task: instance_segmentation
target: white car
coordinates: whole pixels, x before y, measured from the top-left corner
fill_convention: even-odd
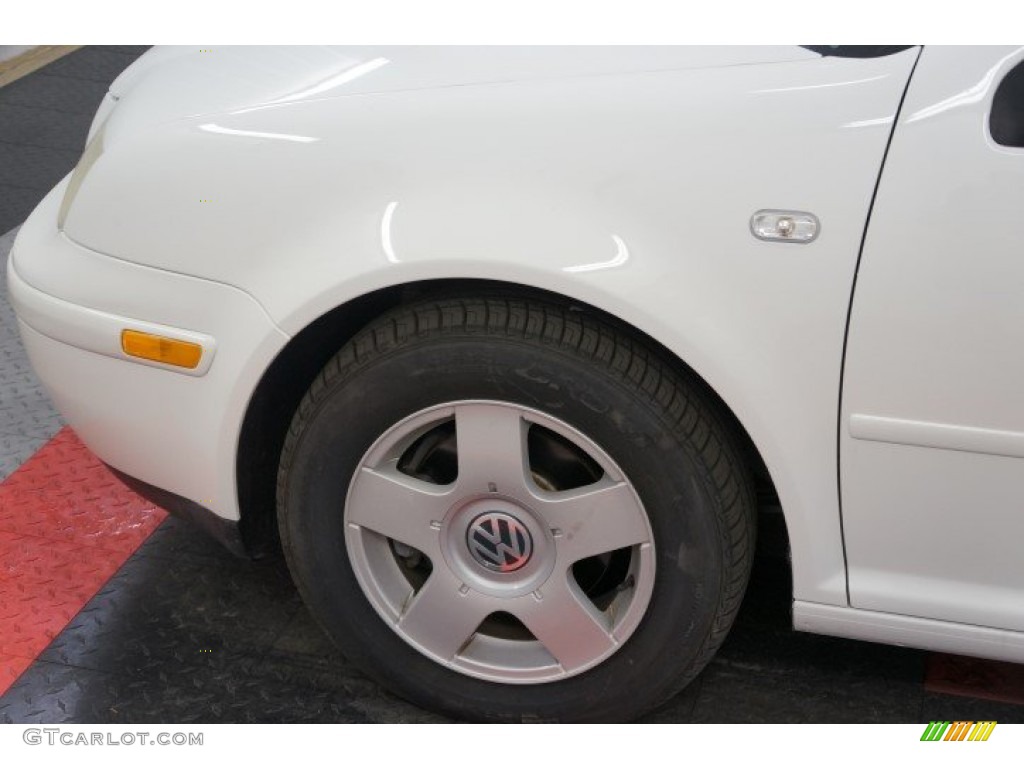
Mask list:
[[[80,165],[45,198],[20,231],[9,266],[10,290],[29,357],[58,407],[89,447],[137,488],[253,555],[273,550],[276,530],[298,587],[313,614],[348,656],[384,685],[419,704],[471,719],[624,720],[663,702],[695,677],[723,641],[744,594],[755,540],[756,490],[777,494],[789,533],[796,629],[1024,662],[1024,48],[814,47],[727,48],[170,48],[151,51],[117,78],[96,117]]]

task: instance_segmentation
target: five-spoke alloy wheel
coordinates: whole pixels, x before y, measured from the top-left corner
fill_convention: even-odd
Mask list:
[[[468,401],[435,406],[412,416],[391,429],[371,448],[352,480],[345,511],[348,554],[362,588],[383,619],[409,644],[442,664],[475,677],[507,683],[534,683],[577,674],[607,658],[635,630],[650,600],[655,571],[651,529],[638,496],[615,463],[591,441],[567,425],[531,409],[509,403]],[[427,469],[433,454],[443,450],[448,435],[455,448],[456,476],[444,484],[432,481]],[[402,464],[427,439],[432,450],[421,452],[419,467]],[[535,448],[543,440],[556,443],[562,454],[545,462],[551,452]],[[581,475],[588,481],[581,485],[572,484]]]
[[[293,578],[312,613],[351,660],[389,688],[410,700],[461,718],[496,720],[622,720],[634,717],[677,693],[709,661],[735,616],[749,572],[755,528],[751,480],[733,436],[701,382],[611,323],[542,299],[455,298],[404,305],[374,322],[345,345],[314,382],[296,413],[285,443],[278,478],[278,511],[282,542]]]

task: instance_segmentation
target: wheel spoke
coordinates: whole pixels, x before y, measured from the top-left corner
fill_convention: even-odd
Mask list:
[[[511,612],[522,622],[547,649],[567,673],[591,663],[596,658],[603,656],[617,644],[609,631],[605,618],[577,587],[566,578],[553,578],[537,593],[518,598]]]
[[[647,609],[654,569],[651,526],[633,487],[602,450],[571,427],[526,406],[503,402],[463,401],[442,404],[405,419],[381,437],[352,479],[345,511],[346,542],[361,585],[376,609],[398,635],[426,655],[463,674],[491,681],[530,682],[572,676],[601,662],[630,637]],[[574,575],[577,561],[634,546],[627,574],[616,559],[599,589],[603,595],[622,585],[622,594],[604,611],[583,592]],[[413,560],[394,566],[380,535],[415,548],[430,558],[432,568],[419,568]],[[444,486],[399,472],[397,454],[414,446],[419,471],[451,480]],[[537,640],[524,643],[487,618],[493,614],[512,614]],[[604,476],[589,485],[557,491],[591,476],[595,466],[604,468]],[[532,546],[527,553],[525,534],[509,539],[516,521],[527,528]],[[535,464],[531,469],[530,426],[537,425]],[[425,431],[442,425],[445,430],[420,443]],[[593,460],[587,462],[561,444],[566,441]],[[549,446],[545,440],[548,429],[562,436]],[[452,472],[452,429],[454,425],[456,474]],[[520,547],[523,556],[516,562],[508,555]],[[436,448],[439,464],[426,466]],[[501,563],[489,557],[495,547]]]
[[[451,487],[434,485],[411,477],[390,466],[382,469],[361,468],[353,483],[347,509],[347,521],[418,549],[433,558],[439,551],[438,534],[430,524],[442,519],[450,502],[452,491]]]
[[[556,541],[560,561],[567,565],[588,557],[650,541],[650,535],[644,514],[631,488],[626,482],[603,481],[571,491],[543,494],[538,505],[545,515],[549,525],[561,532]]]
[[[456,410],[456,431],[458,458],[458,475],[457,484],[461,494],[494,492],[514,496],[529,496],[527,442],[527,429],[519,411],[511,407],[476,404],[460,405]]]
[[[461,591],[462,583],[444,568],[436,568],[399,619],[397,628],[411,640],[429,652],[445,660],[452,660],[473,634],[484,619],[493,609],[487,597],[469,590]]]

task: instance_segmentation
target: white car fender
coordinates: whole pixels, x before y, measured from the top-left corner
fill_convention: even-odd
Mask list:
[[[286,334],[293,335],[326,312],[374,290],[423,280],[477,278],[542,288],[613,314],[663,344],[704,378],[742,422],[769,468],[785,513],[791,542],[795,599],[846,606],[846,581],[837,493],[837,416],[843,345],[850,295],[865,223],[895,115],[919,50],[914,49],[875,59],[814,58],[745,65],[570,76],[391,90],[268,104],[158,123],[132,134],[111,115],[111,144],[92,167],[69,213],[66,231],[71,239],[105,254],[236,286],[253,296]],[[817,239],[805,244],[761,241],[750,233],[751,216],[760,209],[808,212],[821,223]],[[109,226],[111,199],[121,200],[117,226]]]

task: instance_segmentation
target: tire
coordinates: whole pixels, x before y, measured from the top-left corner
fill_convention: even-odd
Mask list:
[[[387,688],[418,705],[462,719],[494,721],[622,721],[632,719],[674,696],[701,671],[721,644],[737,612],[750,571],[755,531],[754,485],[739,448],[702,384],[612,324],[545,300],[481,297],[424,301],[398,308],[359,333],[326,365],[301,403],[285,441],[278,477],[278,513],[283,549],[296,585],[312,614],[349,659]]]

